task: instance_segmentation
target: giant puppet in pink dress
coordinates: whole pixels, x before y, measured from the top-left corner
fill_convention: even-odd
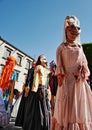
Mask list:
[[[57,67],[56,70],[56,74],[58,78],[58,82],[61,82],[58,84],[58,88],[56,98],[55,108],[54,115],[52,123],[52,130],[92,130],[92,93],[90,87],[87,82],[90,72],[89,71],[86,58],[82,48],[82,46],[80,43],[80,25],[78,19],[74,16],[69,16],[65,18],[64,32],[63,41],[59,46],[57,49],[56,56]],[[73,41],[74,36],[72,35],[76,35],[75,41],[74,39]],[[70,42],[69,40],[69,38],[70,36],[72,37]],[[77,30],[72,30],[75,28]]]

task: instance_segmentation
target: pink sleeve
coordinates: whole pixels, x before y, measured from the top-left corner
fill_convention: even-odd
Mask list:
[[[62,57],[62,48],[63,50],[61,43],[60,45],[57,49],[56,54],[56,68],[55,75],[62,74],[60,75],[64,75],[64,71]]]

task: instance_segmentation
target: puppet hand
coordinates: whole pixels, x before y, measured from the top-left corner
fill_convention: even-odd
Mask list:
[[[60,88],[63,82],[64,76],[65,75],[59,75],[61,74],[57,75],[58,81],[58,85]]]
[[[29,93],[30,88],[29,87],[25,87],[25,97],[27,97]]]

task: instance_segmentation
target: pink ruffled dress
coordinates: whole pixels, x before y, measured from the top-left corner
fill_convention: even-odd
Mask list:
[[[67,45],[66,45],[63,43],[58,47],[57,52],[57,65],[56,74],[60,73],[63,74],[64,74],[64,79],[62,85],[58,87],[56,98],[55,108],[54,115],[52,122],[52,130],[92,130],[92,93],[90,87],[87,82],[87,79],[90,73],[87,65],[87,61],[81,45],[76,46],[74,47]]]

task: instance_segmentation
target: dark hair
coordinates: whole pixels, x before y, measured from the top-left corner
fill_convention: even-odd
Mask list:
[[[37,65],[41,65],[41,60],[40,60],[43,55],[44,57],[44,54],[42,54],[39,56],[38,57],[36,64]]]

